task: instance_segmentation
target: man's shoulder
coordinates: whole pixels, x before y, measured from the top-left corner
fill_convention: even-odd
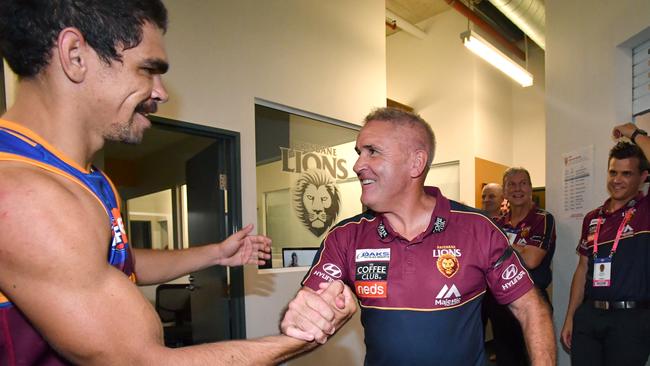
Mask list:
[[[63,187],[61,181],[45,170],[38,167],[20,162],[6,161],[0,161],[0,192],[4,192],[0,197],[5,201],[9,199],[16,200],[28,199],[23,194],[34,193],[47,195]]]
[[[335,231],[346,230],[352,230],[362,228],[371,223],[377,218],[377,214],[370,210],[367,211],[351,217],[342,220],[337,223],[330,229],[330,233]]]
[[[29,196],[37,195],[50,196],[63,196],[74,195],[75,191],[72,187],[76,185],[68,178],[60,174],[56,174],[38,166],[18,161],[0,161],[0,188],[4,193],[1,197],[7,199],[9,198],[17,200],[28,199],[21,194],[26,194]],[[32,204],[38,203],[30,200]]]
[[[13,232],[24,230],[31,232],[40,230],[53,229],[51,225],[55,222],[60,222],[64,218],[71,221],[70,225],[74,225],[74,220],[88,221],[94,218],[101,218],[103,213],[97,209],[97,205],[93,197],[85,192],[81,186],[62,176],[37,167],[20,163],[0,162],[0,228],[9,229]]]
[[[534,214],[539,217],[541,217],[546,220],[554,220],[554,216],[548,211],[539,207],[535,206],[533,209]]]
[[[488,217],[486,213],[483,211],[449,199],[450,205],[450,215],[458,215],[463,220],[470,220],[478,222],[476,223],[490,224],[495,226],[495,221]]]
[[[97,251],[97,246],[102,239],[105,244],[110,235],[108,230],[102,231],[97,229],[106,221],[106,216],[93,201],[92,196],[84,193],[78,185],[66,181],[66,179],[38,168],[2,163],[0,167],[0,233],[0,252],[4,253],[0,258],[0,264],[9,270],[20,271],[20,266],[29,265],[42,269],[54,262],[63,263],[69,258],[80,256],[88,258],[93,255],[92,251],[105,258],[105,251]]]
[[[588,223],[593,219],[598,217],[602,210],[603,205],[598,207],[586,213],[583,219],[583,223]]]

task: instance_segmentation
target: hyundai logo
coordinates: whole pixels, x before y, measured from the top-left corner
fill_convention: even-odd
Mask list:
[[[505,280],[509,280],[515,277],[516,276],[518,271],[515,265],[516,264],[511,264],[504,270],[501,277]]]
[[[323,269],[326,273],[335,278],[340,278],[342,272],[340,268],[334,264],[330,263],[326,263],[328,264],[323,265]]]

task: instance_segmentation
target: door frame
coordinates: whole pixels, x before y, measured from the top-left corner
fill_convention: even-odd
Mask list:
[[[211,138],[221,138],[230,141],[230,165],[233,171],[229,172],[228,203],[228,210],[231,214],[232,221],[227,229],[227,235],[231,235],[242,227],[241,174],[240,132],[233,131],[156,116],[149,116],[153,126],[166,130]],[[230,287],[229,295],[231,339],[246,339],[246,333],[244,287],[244,266],[234,267],[229,267]]]

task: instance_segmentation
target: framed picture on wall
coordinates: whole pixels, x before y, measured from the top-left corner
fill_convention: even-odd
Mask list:
[[[318,248],[310,247],[302,247],[300,248],[282,248],[283,267],[308,267],[312,264],[314,257],[317,252]]]

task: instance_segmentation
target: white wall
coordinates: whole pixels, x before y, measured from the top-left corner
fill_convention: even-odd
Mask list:
[[[475,156],[506,165],[511,165],[513,160],[513,125],[512,96],[514,88],[522,89],[521,87],[495,68],[472,53],[463,46],[466,56],[474,60],[476,67],[474,92],[475,96],[474,113],[474,136]],[[472,178],[472,189],[474,182]]]
[[[4,73],[5,98],[7,110],[13,103],[15,98],[16,87],[17,81],[17,77],[9,67],[6,61],[3,58],[3,63],[2,65]]]
[[[594,195],[588,198],[588,206],[594,208],[602,203],[607,196],[605,187],[607,154],[613,143],[610,135],[612,126],[631,118],[631,59],[629,50],[618,47],[621,43],[650,26],[650,2],[643,0],[600,1],[576,0],[572,1],[556,0],[546,0],[547,23],[546,74],[546,110],[547,120],[546,137],[547,207],[557,215],[557,248],[554,261],[554,320],[558,334],[563,323],[569,294],[570,283],[577,261],[575,250],[579,235],[581,221],[565,219],[560,214],[562,206],[562,153],[571,151],[587,145],[594,145]],[[569,365],[568,356],[560,350],[560,365]]]
[[[287,0],[283,1],[220,1],[196,0],[191,2],[167,0],[170,16],[170,28],[166,37],[168,51],[172,66],[166,80],[171,99],[160,111],[162,116],[241,132],[243,222],[256,222],[254,128],[254,97],[260,98],[311,112],[354,123],[362,120],[372,107],[385,105],[386,91],[385,60],[384,3],[372,0],[350,1]],[[281,309],[294,296],[304,272],[259,275],[254,267],[245,271],[247,336],[254,337],[276,333]],[[316,357],[319,364],[360,364],[364,353],[359,321],[354,319],[331,343],[295,363],[315,363]]]
[[[532,87],[523,88],[513,83],[512,88],[512,165],[524,167],[530,171],[533,187],[546,186],[546,165],[545,161],[546,141],[545,83],[544,59],[545,55],[543,50],[529,42],[528,69],[534,76],[534,83]]]
[[[459,34],[467,29],[467,19],[451,9],[418,24],[428,35],[423,41],[403,32],[399,32],[387,38],[387,73],[389,98],[413,107],[426,120],[431,124],[437,137],[436,163],[456,160],[460,160],[460,200],[470,205],[475,204],[474,179],[475,173],[474,158],[478,157],[506,165],[522,165],[530,170],[534,185],[541,186],[545,185],[544,156],[543,51],[531,54],[531,70],[536,78],[534,87],[523,88],[466,49],[461,42]]]
[[[412,107],[432,126],[437,140],[435,163],[460,160],[460,196],[463,201],[471,205],[474,200],[474,146],[472,146],[474,113],[475,62],[462,45],[459,35],[466,27],[466,20],[452,11],[446,11],[419,24],[420,28],[427,32],[427,37],[421,40],[401,31],[387,38],[386,49],[388,89],[388,97]]]

